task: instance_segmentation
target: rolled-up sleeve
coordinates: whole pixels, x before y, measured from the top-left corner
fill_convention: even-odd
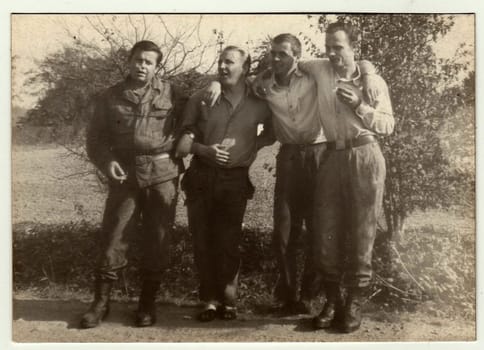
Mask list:
[[[371,106],[367,101],[362,101],[355,111],[356,115],[361,119],[365,127],[379,135],[385,136],[392,134],[394,127],[394,118],[387,84],[385,82],[380,76],[377,81],[381,92],[376,101]]]

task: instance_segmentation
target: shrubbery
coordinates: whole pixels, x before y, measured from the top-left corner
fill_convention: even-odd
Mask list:
[[[474,314],[475,297],[474,240],[472,235],[457,235],[451,230],[446,231],[424,226],[410,229],[394,249],[377,249],[374,258],[375,276],[369,298],[379,307],[384,307],[411,310],[422,304],[437,315],[460,315],[472,318]],[[13,237],[13,271],[14,285],[17,290],[36,288],[48,292],[52,287],[61,285],[73,290],[86,291],[92,287],[94,269],[98,253],[97,236],[100,232],[99,227],[85,222],[60,225],[41,225],[29,223],[15,225]],[[270,239],[270,232],[264,232],[249,228],[245,229],[242,247],[243,259],[239,290],[239,298],[242,309],[256,311],[272,302],[271,292],[277,277],[277,269]],[[171,263],[164,277],[160,294],[161,299],[184,303],[197,301],[197,277],[194,267],[191,239],[186,227],[176,226],[173,235]],[[138,247],[135,243],[129,253],[131,263],[115,287],[115,296],[119,298],[137,297],[139,286],[137,272],[139,253]],[[391,257],[384,257],[379,254],[393,251]],[[392,264],[387,266],[387,260]]]

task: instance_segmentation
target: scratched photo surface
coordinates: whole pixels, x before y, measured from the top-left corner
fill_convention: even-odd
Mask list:
[[[12,121],[12,213],[13,341],[22,343],[147,342],[263,342],[476,341],[475,208],[475,20],[474,14],[370,14],[346,13],[300,14],[130,14],[12,14],[11,19]],[[277,141],[259,150],[255,159],[241,160],[255,189],[252,198],[248,198],[239,239],[240,264],[235,284],[236,319],[215,318],[212,322],[200,322],[199,259],[194,257],[194,235],[201,227],[188,224],[187,208],[198,199],[178,185],[184,175],[173,179],[172,207],[174,211],[166,252],[154,254],[153,260],[167,260],[156,294],[156,322],[149,327],[134,326],[142,284],[140,280],[150,247],[144,247],[142,236],[149,211],[132,225],[133,234],[122,239],[128,239],[127,264],[110,287],[110,312],[97,327],[82,329],[79,323],[94,299],[95,279],[102,251],[103,219],[108,194],[119,194],[132,181],[140,180],[137,168],[129,169],[114,191],[86,145],[86,130],[96,112],[96,101],[106,97],[105,90],[122,81],[130,74],[130,48],[142,39],[154,42],[162,52],[161,62],[154,70],[155,78],[189,98],[214,81],[222,82],[222,96],[215,106],[195,106],[207,110],[206,118],[246,117],[251,140],[273,125]],[[324,143],[328,150],[340,147],[330,137],[331,103],[321,102],[321,90],[335,79],[302,69],[321,59],[331,70],[338,60],[329,60],[335,48],[328,44],[326,29],[336,20],[351,23],[358,35],[351,51],[356,62],[369,61],[386,90],[371,104],[364,73],[326,92],[336,104],[345,103],[344,84],[354,84],[361,106],[377,109],[387,102],[393,117],[391,128],[369,137],[381,148],[386,176],[378,179],[384,192],[376,223],[376,236],[372,253],[369,285],[360,301],[362,320],[360,328],[347,334],[334,327],[315,330],[313,318],[319,314],[327,301],[328,289],[320,280],[301,312],[288,312],[276,297],[283,278],[279,271],[287,271],[298,299],[305,299],[300,290],[306,258],[319,248],[317,238],[308,249],[314,207],[320,208],[346,194],[318,197],[320,182],[329,181],[344,189],[343,180],[349,174],[338,170],[336,156],[348,151],[330,151],[317,165],[330,169],[311,183],[296,169],[299,150],[309,150],[305,141],[284,141],[277,133],[298,137],[306,126],[295,120],[304,108],[318,108],[325,136],[314,144]],[[267,95],[258,97],[250,90],[241,106],[264,104],[270,119],[286,115],[289,131],[278,129],[276,122],[263,125],[253,112],[215,112],[231,105],[226,83],[235,71],[227,67],[225,47],[233,45],[251,56],[250,66],[244,67],[248,87],[256,76],[263,76],[261,88]],[[283,270],[274,222],[276,181],[284,177],[295,182],[291,196],[297,196],[287,230],[294,229],[285,254],[290,266]],[[303,63],[288,81],[289,88],[277,85],[277,60],[290,55]],[[300,54],[278,52],[272,40],[281,33],[290,33],[301,42]],[[354,200],[340,211],[340,223],[352,231],[352,213],[363,204]],[[304,92],[291,90],[292,79],[308,77],[316,82]],[[221,141],[221,147],[234,157],[238,133]],[[358,130],[378,128],[356,112],[353,117]],[[159,107],[172,113],[179,106],[177,125],[183,124],[183,104],[174,103]],[[230,203],[239,201],[247,192],[234,191],[235,185],[227,188]],[[337,268],[348,276],[350,263],[345,257]],[[316,214],[314,234],[327,223]],[[123,220],[111,212],[104,215],[104,221]],[[213,218],[225,218],[227,207],[213,213]],[[183,160],[185,168],[195,165],[190,155]],[[97,146],[111,142],[109,135],[98,139]],[[290,170],[278,164],[286,154]],[[290,156],[284,147],[296,150]],[[192,170],[192,181],[200,180]],[[238,150],[251,152],[249,145]],[[149,119],[161,119],[155,112]],[[303,211],[311,213],[305,221]],[[169,148],[159,153],[172,154]],[[352,291],[346,287],[343,297]]]

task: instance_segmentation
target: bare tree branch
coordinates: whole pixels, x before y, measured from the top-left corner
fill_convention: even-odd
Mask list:
[[[135,32],[135,42],[138,42],[139,40],[138,34],[138,30],[135,24],[133,23],[131,15],[128,15],[128,18],[129,22],[134,30]]]

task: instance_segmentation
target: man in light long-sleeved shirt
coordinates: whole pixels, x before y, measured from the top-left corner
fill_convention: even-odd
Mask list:
[[[274,244],[278,261],[280,275],[275,291],[276,297],[285,303],[284,311],[299,313],[308,311],[309,304],[319,291],[321,283],[320,276],[315,272],[312,251],[314,245],[313,220],[314,203],[313,201],[318,169],[325,156],[327,138],[323,129],[322,119],[326,111],[320,108],[318,101],[320,95],[317,81],[325,77],[306,73],[299,69],[301,50],[301,44],[293,34],[280,34],[273,39],[271,45],[271,76],[254,83],[265,91],[264,95],[273,113],[274,134],[281,145],[276,164],[276,180],[274,196]],[[301,235],[303,221],[307,229],[305,260],[299,298],[297,294],[297,266],[298,240]],[[365,74],[374,72],[374,67],[368,62],[359,62],[360,66]],[[375,79],[371,79],[372,90],[376,89],[373,83]]]
[[[351,332],[359,328],[361,321],[361,304],[372,273],[371,260],[378,216],[382,204],[385,176],[385,161],[377,141],[377,135],[386,136],[393,132],[394,120],[387,86],[383,79],[377,77],[376,81],[379,94],[375,101],[370,102],[363,96],[360,71],[354,60],[353,45],[357,37],[352,26],[338,22],[328,26],[326,34],[326,52],[329,57],[329,61],[320,60],[307,63],[300,68],[315,77],[318,87],[318,100],[321,112],[323,129],[328,142],[324,160],[318,170],[315,199],[314,225],[315,235],[315,263],[318,269],[323,275],[327,299],[322,311],[313,321],[315,329],[326,328],[333,325],[345,332]],[[348,290],[346,301],[342,299],[340,286],[343,279]]]

